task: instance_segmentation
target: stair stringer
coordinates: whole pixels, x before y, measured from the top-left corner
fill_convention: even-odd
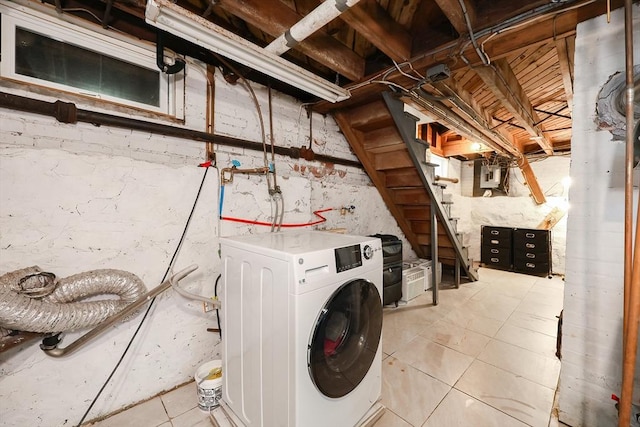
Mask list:
[[[420,178],[432,201],[432,206],[436,206],[436,215],[443,225],[446,232],[453,246],[461,267],[468,278],[473,281],[478,280],[477,272],[473,267],[469,259],[465,256],[462,244],[458,238],[455,228],[450,220],[448,215],[445,215],[445,208],[434,186],[434,183],[427,177],[435,175],[427,169],[432,166],[426,164],[426,150],[429,148],[427,143],[416,138],[416,123],[418,119],[404,111],[404,103],[398,99],[390,92],[383,92],[383,98],[392,116],[400,134],[408,149],[411,158],[416,168],[419,172]]]

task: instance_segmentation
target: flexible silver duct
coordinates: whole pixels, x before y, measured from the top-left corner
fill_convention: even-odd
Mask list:
[[[54,333],[74,330],[97,325],[135,301],[146,292],[146,288],[141,280],[133,274],[125,271],[109,269],[95,270],[74,275],[55,281],[54,276],[49,273],[43,273],[38,266],[34,266],[0,275],[0,328],[41,333]],[[77,301],[104,294],[117,295],[120,299],[109,299],[90,301]]]

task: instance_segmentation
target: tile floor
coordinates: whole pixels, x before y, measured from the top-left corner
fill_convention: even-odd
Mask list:
[[[459,289],[441,289],[439,306],[431,306],[431,292],[426,293],[399,308],[385,308],[383,327],[383,372],[382,403],[388,408],[375,427],[450,427],[455,426],[494,427],[543,427],[560,425],[551,413],[561,364],[555,356],[557,321],[563,302],[563,281],[558,276],[550,279],[480,268],[480,281],[462,284]],[[208,415],[196,408],[196,392],[194,382],[120,413],[93,425],[101,427],[131,426],[142,427],[211,427]]]

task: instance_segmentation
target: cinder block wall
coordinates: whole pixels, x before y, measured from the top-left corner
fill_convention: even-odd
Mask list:
[[[559,392],[560,421],[572,426],[617,426],[617,414],[610,394],[620,394],[622,351],[624,204],[624,144],[612,141],[610,132],[597,129],[595,110],[597,93],[613,73],[624,72],[624,14],[622,9],[613,12],[610,24],[604,15],[579,25],[576,40],[572,151],[571,173],[573,184],[570,190],[570,205],[568,225],[562,352],[563,356]],[[640,57],[640,8],[637,4],[633,5],[635,54],[636,63]],[[634,192],[636,202],[638,195],[637,187]]]

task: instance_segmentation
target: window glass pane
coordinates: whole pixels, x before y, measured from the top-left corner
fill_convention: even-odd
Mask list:
[[[16,44],[15,73],[106,95],[154,106],[160,106],[160,83],[159,72],[138,66],[72,45],[43,36],[21,28],[16,28]]]

